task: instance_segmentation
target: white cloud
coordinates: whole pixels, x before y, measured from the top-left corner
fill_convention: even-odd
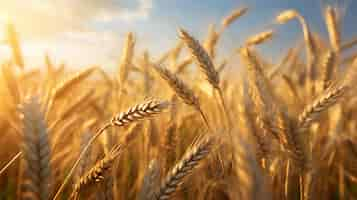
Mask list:
[[[109,21],[118,19],[125,20],[130,20],[143,19],[147,18],[152,7],[152,0],[68,0],[0,0],[0,20],[13,22],[23,37],[40,37],[52,35],[58,33],[72,31],[89,30],[89,25],[93,22]]]

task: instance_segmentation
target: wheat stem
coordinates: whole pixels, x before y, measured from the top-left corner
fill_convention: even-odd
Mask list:
[[[21,150],[20,152],[19,152],[5,165],[0,171],[0,177],[2,175],[4,171],[6,171],[7,168],[13,163],[18,159],[16,158],[19,158],[22,154]]]
[[[54,200],[58,199],[60,194],[69,181],[74,171],[80,162],[80,161],[84,155],[85,155],[89,148],[100,135],[107,129],[113,125],[111,123],[107,123],[97,131],[98,132],[94,135],[83,149],[78,158],[67,175],[60,187],[57,191],[56,194],[53,199]]]

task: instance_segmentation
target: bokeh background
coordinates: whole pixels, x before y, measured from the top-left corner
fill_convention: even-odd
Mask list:
[[[250,34],[260,32],[273,27],[276,29],[278,37],[262,47],[263,54],[272,60],[278,59],[280,52],[285,51],[302,37],[297,21],[289,23],[284,26],[274,26],[273,19],[280,11],[290,8],[298,10],[308,21],[313,31],[327,35],[321,12],[326,4],[338,4],[343,16],[342,36],[347,40],[357,34],[356,17],[357,1],[353,0],[222,0],[218,1],[214,0],[199,1],[185,0],[65,0],[58,1],[53,0],[0,0],[0,39],[4,38],[1,34],[5,32],[1,30],[4,24],[13,23],[20,34],[24,56],[29,65],[43,65],[43,56],[46,51],[56,63],[65,62],[70,66],[79,67],[94,64],[101,64],[105,70],[110,71],[114,69],[118,61],[124,39],[127,32],[131,31],[136,34],[137,48],[143,50],[147,49],[155,56],[162,54],[175,44],[177,40],[177,28],[182,27],[190,31],[198,38],[203,38],[207,32],[207,27],[211,24],[219,24],[220,20],[236,7],[248,6],[251,12],[242,19],[238,21],[226,31],[220,42],[219,51],[223,54],[229,53],[240,45]],[[10,48],[6,45],[6,41],[2,40],[0,46],[0,58],[8,58],[11,54]]]

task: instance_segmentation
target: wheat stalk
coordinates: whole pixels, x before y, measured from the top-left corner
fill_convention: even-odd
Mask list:
[[[77,176],[78,180],[84,175],[87,170],[88,167],[91,163],[91,158],[92,148],[89,148],[84,157],[80,162],[78,166],[77,172]],[[83,132],[80,137],[80,145],[79,152],[82,152],[84,148],[88,143],[91,138],[92,134],[90,131],[87,130]]]
[[[206,117],[201,108],[200,103],[198,97],[196,97],[192,89],[187,86],[179,77],[172,73],[167,69],[163,67],[159,66],[154,66],[154,68],[159,75],[164,79],[175,92],[186,104],[194,107],[200,114],[208,128],[211,130],[207,117]]]
[[[301,143],[300,138],[298,138],[293,130],[289,120],[282,111],[281,108],[274,104],[273,102],[275,102],[274,95],[268,92],[273,90],[270,89],[269,82],[263,71],[260,66],[258,60],[252,54],[249,48],[242,48],[240,53],[248,68],[249,73],[250,71],[249,81],[251,81],[253,101],[257,107],[257,114],[264,113],[257,117],[257,123],[260,128],[265,131],[270,133],[274,136],[278,138],[281,143],[289,150],[291,150],[293,157],[302,169],[306,160],[302,144]],[[273,120],[268,118],[267,113],[270,113],[275,116]],[[275,125],[275,127],[271,127],[270,125]]]
[[[250,109],[246,109],[249,107],[249,104],[248,98],[244,98],[244,103],[243,105],[239,105],[239,111],[245,116],[240,119],[244,122],[242,123],[246,124],[249,128],[250,132],[253,136],[256,142],[257,146],[257,157],[264,165],[263,159],[265,159],[270,151],[269,147],[266,141],[266,140],[269,130],[267,129],[263,119],[257,114],[260,114],[256,112],[254,116],[253,113]],[[250,100],[252,100],[252,95],[249,91],[247,96],[251,98]],[[253,118],[255,117],[257,118],[254,122]],[[256,124],[260,130],[256,129]]]
[[[347,50],[351,48],[357,44],[357,38],[354,38],[350,40],[341,44],[340,49],[341,52]]]
[[[68,92],[72,91],[73,87],[77,86],[80,83],[91,75],[97,68],[98,67],[91,67],[76,73],[70,77],[66,79],[59,84],[51,91],[51,95],[49,95],[49,99],[47,100],[46,113],[46,119],[48,118],[49,112],[50,112],[55,101],[60,98],[67,95],[69,93]]]
[[[290,119],[286,117],[287,116],[282,113],[277,116],[276,123],[277,129],[279,133],[280,141],[288,151],[291,155],[293,160],[297,165],[297,166],[300,171],[304,171],[308,165],[307,161],[308,161],[304,147],[305,147],[301,138],[297,131],[294,128],[292,124]]]
[[[155,192],[156,187],[159,186],[160,182],[160,168],[159,164],[156,160],[152,160],[149,165],[148,169],[147,169],[143,180],[142,185],[139,192],[138,197],[139,200],[151,200],[154,198]]]
[[[171,72],[166,68],[161,66],[155,65],[154,67],[155,71],[159,74],[161,78],[165,80],[168,84],[175,92],[186,104],[194,107],[199,110],[200,108],[200,103],[198,97],[196,97],[193,90],[188,86],[176,75]]]
[[[311,104],[309,104],[304,108],[302,112],[298,117],[298,127],[300,131],[304,131],[305,130],[316,120],[317,120],[321,113],[326,110],[337,102],[346,92],[349,86],[343,85],[342,86],[334,87],[327,90],[320,96],[314,100]]]
[[[184,60],[176,66],[175,73],[175,74],[179,74],[183,73],[188,66],[192,63],[192,58],[190,58],[192,57],[188,58]]]
[[[182,158],[172,169],[166,176],[159,190],[156,194],[154,199],[159,200],[165,200],[170,198],[170,197],[178,188],[183,182],[186,177],[193,172],[193,171],[202,160],[206,158],[211,151],[214,144],[214,139],[211,137],[205,137],[199,141],[190,148],[185,154]]]
[[[7,163],[0,171],[0,176],[4,173],[9,166],[11,166],[11,164],[15,162],[22,154],[21,150],[20,152],[19,152],[8,162]]]
[[[24,61],[23,57],[22,52],[18,38],[18,34],[16,32],[15,28],[13,24],[7,24],[6,28],[7,40],[10,45],[11,46],[13,59],[16,65],[20,67],[22,69],[24,69]]]
[[[275,21],[280,24],[284,24],[290,21],[290,20],[297,19],[300,23],[302,27],[306,48],[307,64],[307,68],[309,76],[311,75],[312,65],[315,59],[315,54],[316,50],[313,43],[313,39],[308,25],[303,17],[296,10],[290,9],[291,10],[286,10],[282,12],[278,15],[276,16]]]
[[[182,29],[179,30],[179,35],[182,40],[183,40],[190,51],[192,55],[195,59],[197,64],[205,74],[208,81],[216,91],[218,91],[219,102],[220,102],[227,120],[228,126],[229,131],[228,132],[230,136],[230,131],[232,127],[232,121],[229,115],[228,109],[225,102],[223,92],[219,85],[220,80],[219,75],[219,74],[215,68],[211,59],[205,50],[196,39],[195,40],[192,36]]]
[[[24,175],[26,181],[22,192],[23,192],[24,197],[29,195],[36,199],[47,200],[52,193],[52,169],[50,164],[51,156],[51,150],[49,142],[48,135],[47,127],[38,97],[31,97],[24,102],[22,106],[23,122],[23,142],[22,147],[23,157],[25,162]]]
[[[14,73],[12,68],[10,68],[10,64],[3,64],[2,67],[2,72],[4,80],[9,92],[12,99],[15,105],[17,105],[19,102],[20,104],[21,97],[21,93],[19,87],[18,81],[17,81]]]
[[[336,61],[336,56],[335,52],[330,51],[329,50],[323,58],[322,69],[322,88],[323,90],[327,89],[332,78]]]
[[[70,199],[79,199],[79,197],[80,193],[88,189],[92,186],[98,184],[98,183],[103,181],[105,177],[109,172],[115,160],[121,153],[121,149],[120,145],[118,145],[113,147],[111,151],[101,160],[96,163],[87,173],[81,177],[79,181],[75,184],[74,189],[71,195]]]
[[[268,79],[263,71],[263,70],[256,56],[255,57],[250,49],[251,48],[241,48],[239,52],[242,60],[248,69],[249,77],[248,81],[252,83],[250,85],[252,89],[252,91],[253,99],[257,106],[263,108],[260,110],[264,110],[266,112],[273,107],[276,107],[271,105],[274,101],[273,98],[273,94],[269,91],[272,91],[269,80]]]
[[[269,31],[265,31],[260,33],[256,35],[254,35],[250,37],[246,40],[246,46],[253,46],[261,44],[273,38],[274,32],[271,30],[267,30]]]
[[[182,29],[180,29],[179,32],[179,36],[187,46],[195,60],[198,66],[201,68],[210,84],[215,88],[219,88],[219,77],[217,72],[208,54],[198,41],[192,37],[189,33]]]
[[[170,58],[170,67],[172,68],[176,67],[178,58],[179,58],[183,45],[182,41],[181,43],[180,41],[170,52],[169,56]]]
[[[127,125],[133,122],[140,121],[138,120],[146,119],[160,113],[164,110],[169,106],[169,102],[165,101],[149,100],[149,101],[139,104],[136,105],[132,107],[125,112],[123,112],[115,116],[111,119],[111,123],[113,126],[117,126],[119,127]]]
[[[75,112],[79,110],[81,108],[85,108],[83,107],[87,105],[86,104],[90,102],[91,98],[94,94],[94,89],[90,89],[80,95],[74,100],[72,104],[68,105],[68,107],[65,107],[59,117],[61,119],[65,119],[69,117]]]
[[[275,19],[279,24],[284,24],[290,21],[291,20],[292,20],[299,17],[300,15],[296,10],[290,9],[288,10],[286,10],[278,14]]]
[[[74,171],[78,165],[83,156],[85,155],[89,148],[94,142],[104,131],[110,127],[115,126],[120,127],[125,126],[143,119],[151,117],[165,110],[170,104],[166,101],[161,101],[151,100],[140,104],[138,104],[124,112],[117,115],[112,118],[110,122],[101,127],[91,139],[81,152],[78,158],[67,175],[60,187],[57,191],[55,196],[53,200],[58,199],[60,194],[68,182]]]
[[[208,36],[207,37],[203,44],[203,46],[207,52],[211,59],[215,58],[216,54],[216,46],[218,42],[220,35],[221,34],[217,32],[214,25],[213,24],[209,26]]]
[[[96,69],[98,67],[91,67],[89,68],[88,68],[76,73],[68,78],[67,78],[55,87],[52,91],[52,101],[56,100],[57,99],[66,95],[73,87],[77,85],[85,79],[89,77]]]
[[[118,87],[117,90],[117,100],[119,101],[118,106],[119,110],[120,109],[123,102],[122,97],[123,99],[123,90],[128,78],[130,67],[131,69],[134,55],[135,39],[133,33],[129,32],[127,35],[121,59],[119,66],[119,73],[117,79],[117,83],[116,81]]]
[[[124,43],[125,45],[123,49],[123,51],[119,67],[119,73],[118,80],[120,84],[124,84],[126,81],[128,76],[129,68],[131,65],[134,54],[135,39],[133,33],[129,32],[126,37],[126,39]]]
[[[338,13],[336,13],[336,8],[335,10],[332,6],[328,5],[325,9],[325,21],[328,32],[331,45],[334,51],[339,52],[340,50],[341,36],[338,18]]]
[[[235,10],[229,15],[224,18],[221,23],[224,28],[228,27],[231,24],[236,20],[242,16],[247,13],[248,9],[247,7],[242,7],[244,8],[239,8]]]

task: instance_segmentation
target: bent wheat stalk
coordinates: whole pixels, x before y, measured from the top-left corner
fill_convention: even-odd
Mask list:
[[[164,111],[169,105],[169,102],[165,101],[150,100],[141,104],[138,104],[129,109],[125,112],[119,114],[113,117],[110,122],[106,124],[98,130],[94,136],[92,137],[88,143],[83,149],[78,158],[67,175],[65,179],[55,195],[54,200],[58,199],[60,194],[63,190],[83,156],[84,156],[89,148],[100,135],[107,129],[112,126],[121,127],[125,126],[137,121],[141,120],[146,119]]]
[[[306,48],[307,64],[307,68],[309,76],[311,75],[312,66],[311,66],[314,61],[315,57],[315,51],[316,51],[314,47],[311,33],[308,25],[303,16],[295,10],[291,9],[282,12],[275,18],[276,22],[280,24],[284,24],[294,19],[297,19],[301,25],[304,37]]]

